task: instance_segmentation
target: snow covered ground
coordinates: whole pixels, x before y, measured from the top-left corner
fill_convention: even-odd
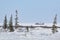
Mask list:
[[[44,28],[46,29],[42,28],[33,28],[29,29],[29,32],[24,31],[26,29],[22,28],[25,29],[22,31],[23,30],[19,30],[17,33],[17,30],[13,32],[6,32],[0,31],[0,40],[60,40],[60,33],[60,29],[58,29],[59,32],[56,32],[54,35],[51,30],[52,29],[48,29]],[[0,30],[1,30],[1,29],[0,28]]]

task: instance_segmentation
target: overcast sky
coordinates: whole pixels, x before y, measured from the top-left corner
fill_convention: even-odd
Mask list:
[[[7,15],[8,22],[11,14],[13,15],[13,23],[15,20],[14,21],[15,17],[15,13],[16,15],[15,10],[17,9],[18,10],[18,14],[19,20],[17,20],[21,23],[32,23],[39,22],[52,23],[53,21],[53,17],[54,19],[55,14],[57,14],[57,22],[60,23],[60,0],[0,0],[0,23],[2,23],[4,19],[4,16]]]

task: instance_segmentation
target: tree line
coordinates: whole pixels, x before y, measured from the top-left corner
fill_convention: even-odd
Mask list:
[[[7,22],[7,18],[6,14],[4,18],[3,29],[7,30],[5,29],[9,29],[9,32],[14,32],[14,30],[12,18],[13,18],[12,14],[11,13],[10,19],[8,25]],[[58,32],[56,24],[57,24],[56,19],[57,21],[57,13],[54,18],[52,29],[52,33]],[[19,27],[18,26],[17,22],[18,23],[17,19],[18,20],[17,14],[18,14],[17,10],[16,9],[16,14],[15,23],[16,21],[15,25],[16,27],[15,28]],[[25,28],[28,30],[28,27]]]

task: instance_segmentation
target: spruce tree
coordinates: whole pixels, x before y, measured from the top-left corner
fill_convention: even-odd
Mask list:
[[[3,27],[5,30],[7,27],[7,17],[5,15]]]
[[[15,13],[16,12],[15,24],[15,27],[17,30],[18,26],[18,11],[16,9]]]
[[[57,24],[57,13],[54,18],[54,20],[52,28],[52,33],[58,32],[56,24]]]
[[[13,15],[11,15],[9,23],[9,27],[11,33],[12,32],[14,31],[13,27],[12,16]]]

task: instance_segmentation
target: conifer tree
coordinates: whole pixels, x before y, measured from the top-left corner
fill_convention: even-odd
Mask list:
[[[17,30],[18,26],[18,11],[16,9],[15,13],[16,12],[15,24],[15,27]]]
[[[7,19],[6,15],[5,15],[3,27],[5,30],[7,27]]]
[[[12,32],[14,31],[13,27],[12,16],[13,15],[11,15],[9,23],[9,27],[11,33]]]
[[[56,13],[54,20],[52,28],[52,33],[58,32],[56,24],[57,24],[57,15]]]

